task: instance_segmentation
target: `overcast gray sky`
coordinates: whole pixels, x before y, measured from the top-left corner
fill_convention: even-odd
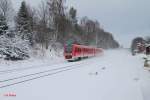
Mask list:
[[[150,36],[150,0],[67,0],[67,6],[73,6],[77,9],[78,13],[78,18],[80,18],[84,16],[88,16],[88,17],[99,21],[102,27],[107,31],[113,33],[113,36],[114,34],[116,40],[120,40],[118,41],[125,46],[129,46],[132,39],[137,36]],[[29,4],[33,6],[37,7],[41,0],[24,0]],[[13,4],[16,9],[19,8],[21,0],[12,0]]]

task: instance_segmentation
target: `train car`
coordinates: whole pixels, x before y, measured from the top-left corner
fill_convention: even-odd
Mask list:
[[[103,52],[103,49],[99,48],[95,48],[87,46],[76,44],[70,44],[72,45],[68,45],[64,47],[64,56],[66,60],[71,61],[79,60],[86,57],[96,56],[98,54]]]

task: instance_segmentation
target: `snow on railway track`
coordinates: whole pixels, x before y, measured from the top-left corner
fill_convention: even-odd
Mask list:
[[[136,56],[131,56],[128,50],[112,50],[110,51],[106,51],[105,56],[94,57],[77,62],[66,63],[55,66],[49,66],[41,68],[27,70],[11,73],[0,75],[0,92],[3,96],[3,94],[11,92],[16,94],[15,100],[22,100],[22,99],[26,100],[31,98],[37,100],[43,99],[64,100],[71,100],[69,99],[76,100],[111,100],[144,100],[150,100],[144,98],[149,98],[149,76],[147,72],[146,76],[143,71],[143,61],[140,57]],[[62,68],[57,70],[51,71],[47,71],[50,70],[60,68]],[[0,99],[4,99],[6,98],[0,95]],[[61,67],[68,67],[64,68]]]
[[[45,65],[33,66],[20,68],[15,68],[11,69],[3,70],[0,71],[0,75],[6,74],[10,73],[23,71],[33,69],[41,68],[54,66],[58,66],[62,64],[62,63],[58,64],[54,64],[50,65]]]
[[[80,64],[75,64],[69,65],[62,67],[51,69],[47,70],[34,73],[20,76],[16,77],[8,78],[9,79],[0,80],[0,88],[2,88],[18,84],[23,83],[29,81],[30,81],[44,77],[49,76],[63,72],[75,69],[80,67],[84,67],[80,65],[82,65],[82,63],[78,63]]]

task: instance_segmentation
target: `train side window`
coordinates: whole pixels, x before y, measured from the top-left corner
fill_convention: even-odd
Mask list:
[[[78,48],[78,52],[80,52],[80,48]]]
[[[81,48],[79,48],[79,52],[81,53]]]
[[[81,51],[81,49],[80,48],[76,48],[76,52],[80,53]]]

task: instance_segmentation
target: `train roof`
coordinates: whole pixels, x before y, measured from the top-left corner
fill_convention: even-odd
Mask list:
[[[93,47],[92,46],[88,46],[77,44],[72,44],[74,45],[86,48],[93,48],[102,49],[103,48],[98,48],[93,46]]]

